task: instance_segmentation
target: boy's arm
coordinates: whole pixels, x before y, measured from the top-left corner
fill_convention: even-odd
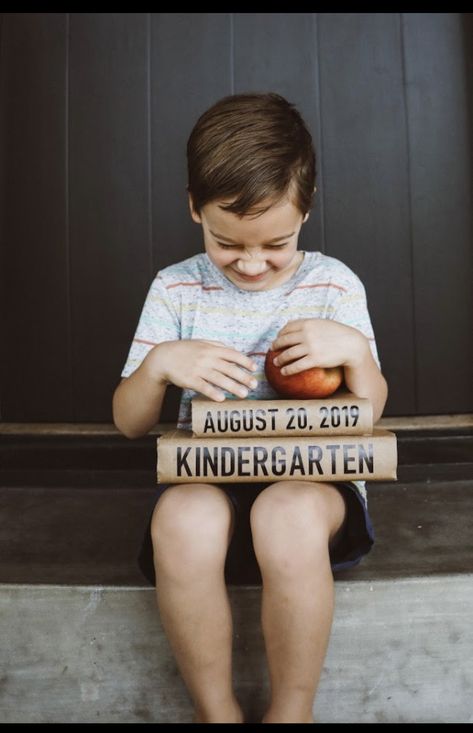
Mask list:
[[[136,438],[145,435],[159,420],[166,388],[169,383],[198,392],[214,400],[221,401],[225,400],[225,391],[232,392],[236,397],[245,398],[250,390],[256,388],[257,383],[252,374],[258,367],[249,357],[219,342],[199,339],[162,342],[150,350],[138,369],[118,386],[113,397],[113,417],[116,427],[129,438]]]
[[[146,434],[155,426],[159,419],[166,390],[168,383],[156,369],[153,348],[145,358],[138,369],[129,377],[123,379],[114,392],[112,405],[114,422],[117,428],[128,438],[137,438]]]
[[[357,332],[358,344],[354,346],[351,361],[344,366],[345,383],[349,390],[359,397],[369,399],[372,405],[373,411],[373,422],[376,423],[380,418],[382,414],[386,403],[388,392],[388,388],[387,383],[373,357],[367,338],[361,332]]]

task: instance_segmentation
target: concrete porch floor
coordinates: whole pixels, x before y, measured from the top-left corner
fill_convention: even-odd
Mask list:
[[[191,723],[192,708],[160,626],[152,588],[84,586],[38,586],[0,585],[0,632],[3,640],[0,718],[3,723]],[[314,710],[318,723],[449,723],[473,721],[472,698],[473,680],[472,575],[395,580],[336,582],[336,617]],[[249,721],[258,722],[265,708],[268,686],[259,621],[259,588],[231,587],[230,597],[234,615],[234,668],[235,690]]]
[[[135,560],[145,521],[154,501],[151,489],[75,487],[5,486],[1,493],[2,537],[0,543],[0,628],[2,667],[0,686],[0,720],[6,723],[117,722],[191,722],[191,706],[160,625],[153,589],[141,574]],[[359,567],[336,575],[336,609],[332,636],[314,711],[318,722],[336,723],[413,722],[473,722],[473,633],[470,614],[473,603],[473,537],[470,524],[473,513],[473,480],[458,481],[375,483],[368,485],[370,508],[376,532],[376,545]],[[257,721],[264,710],[268,688],[259,618],[260,588],[241,579],[229,588],[234,617],[234,675],[236,692],[249,719]]]

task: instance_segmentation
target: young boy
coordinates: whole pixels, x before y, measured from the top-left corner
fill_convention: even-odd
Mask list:
[[[159,271],[150,288],[131,349],[113,400],[114,422],[129,439],[145,435],[159,420],[165,389],[171,383],[183,388],[178,427],[190,428],[190,398],[198,392],[220,402],[229,396],[267,399],[275,396],[264,377],[264,357],[269,346],[284,350],[278,361],[290,374],[315,366],[343,365],[346,385],[354,394],[372,401],[375,422],[382,414],[388,390],[380,369],[363,286],[355,274],[336,259],[311,251],[297,251],[299,231],[308,217],[315,189],[315,156],[309,132],[295,107],[277,94],[243,94],[223,98],[199,118],[188,140],[188,188],[191,217],[202,226],[205,252]],[[197,483],[162,486],[151,523],[158,606],[162,622],[195,708],[196,722],[243,722],[243,713],[231,687],[232,620],[224,576],[226,554],[236,521],[241,520],[239,502],[242,492],[253,492],[250,519],[253,544],[262,579],[262,623],[272,694],[262,722],[313,722],[312,708],[331,629],[334,598],[333,570],[356,564],[371,547],[373,536],[363,484],[286,480],[273,483],[240,485]]]

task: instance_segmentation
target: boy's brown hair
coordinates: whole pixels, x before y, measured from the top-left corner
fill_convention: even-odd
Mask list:
[[[224,97],[210,108],[199,118],[192,131],[187,144],[188,178],[188,190],[191,195],[194,209],[198,214],[204,205],[212,201],[230,199],[231,203],[221,207],[242,217],[249,212],[259,215],[270,207],[257,207],[263,200],[271,200],[271,206],[287,194],[304,216],[312,206],[315,181],[315,155],[311,136],[301,116],[294,106],[276,93],[248,93]]]

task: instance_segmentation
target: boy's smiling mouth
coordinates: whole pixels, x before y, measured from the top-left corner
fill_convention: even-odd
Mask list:
[[[232,272],[239,278],[246,281],[251,282],[255,282],[263,279],[270,271],[269,269],[263,272],[256,275],[247,275],[236,270],[232,268]]]

